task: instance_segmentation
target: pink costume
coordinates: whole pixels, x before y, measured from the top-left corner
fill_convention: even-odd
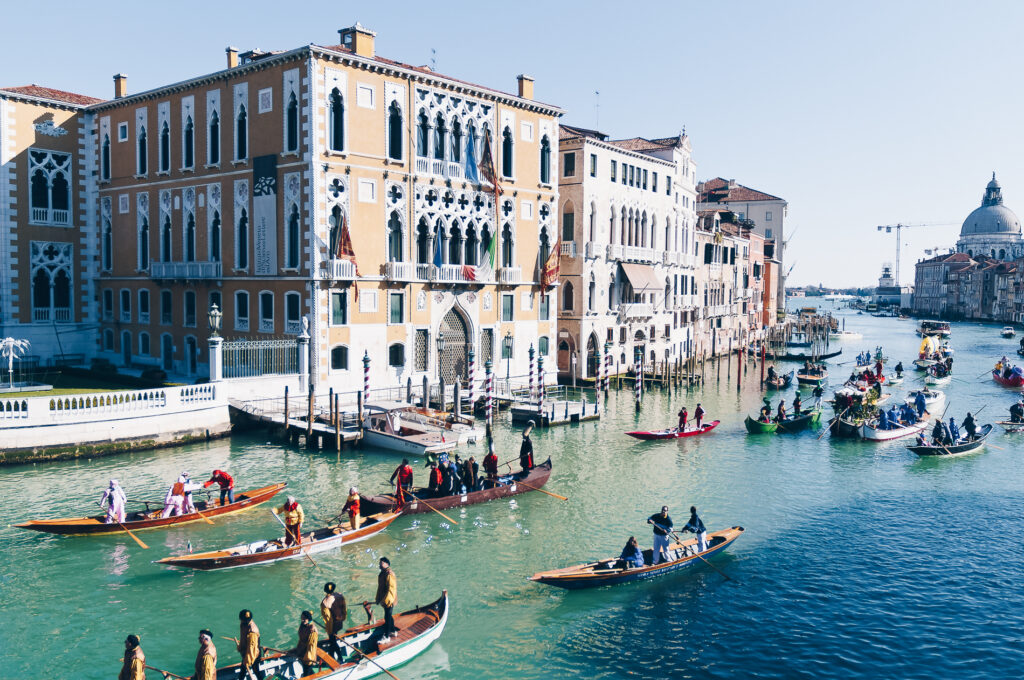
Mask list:
[[[104,492],[99,504],[107,503],[107,511],[105,523],[124,522],[126,517],[125,512],[126,496],[116,480],[112,479],[108,488]]]

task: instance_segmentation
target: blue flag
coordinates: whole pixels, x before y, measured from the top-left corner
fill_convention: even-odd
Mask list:
[[[478,184],[480,183],[477,165],[475,157],[475,135],[469,133],[466,148],[465,174],[468,181]]]
[[[439,224],[435,231],[435,248],[434,250],[433,265],[439,269],[443,264],[442,257],[442,249],[441,228]]]

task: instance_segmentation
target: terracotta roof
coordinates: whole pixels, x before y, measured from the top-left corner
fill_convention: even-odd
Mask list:
[[[76,106],[87,106],[105,101],[101,99],[32,84],[33,85],[0,88],[0,93],[9,93],[26,97],[60,102]]]
[[[714,179],[705,181],[698,184],[698,203],[711,203],[735,201],[760,201],[783,200],[779,197],[744,186],[719,177]]]
[[[609,143],[627,150],[641,152],[673,148],[676,142],[666,143],[647,139],[640,137],[636,137],[628,139],[610,141]]]
[[[602,141],[607,141],[607,135],[599,131],[595,130],[560,124],[560,139],[593,138]]]

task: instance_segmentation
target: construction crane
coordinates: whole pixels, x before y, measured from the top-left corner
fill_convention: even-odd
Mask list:
[[[901,250],[901,233],[903,229],[929,227],[951,226],[957,223],[938,223],[906,224],[899,223],[892,225],[881,225],[876,227],[878,232],[892,233],[895,229],[897,239],[895,269],[894,273],[895,283],[897,287],[900,285],[899,280],[900,258]]]

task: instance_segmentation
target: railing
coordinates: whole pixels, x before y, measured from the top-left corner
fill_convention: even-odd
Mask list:
[[[151,267],[151,276],[156,279],[164,279],[168,278],[179,279],[218,279],[222,277],[222,264],[218,261],[192,262],[152,262]]]
[[[418,174],[424,174],[459,180],[464,177],[464,172],[461,163],[454,161],[449,161],[430,158],[417,157],[415,160],[415,172]]]
[[[328,277],[332,280],[354,280],[356,277],[356,269],[355,265],[351,260],[343,259],[332,259],[327,262],[328,268]]]
[[[166,325],[170,325],[173,321],[173,314],[169,311],[162,311],[161,316],[161,324]]]
[[[274,333],[274,322],[272,318],[260,318],[258,328],[259,332],[266,333]]]
[[[36,224],[55,225],[66,225],[70,222],[69,218],[70,214],[68,210],[32,207],[31,210],[31,222]]]
[[[651,248],[632,246],[623,246],[623,252],[622,259],[632,261],[636,261],[653,263],[655,260],[655,251]]]
[[[623,257],[623,252],[624,246],[617,244],[609,244],[607,247],[606,254],[607,258],[611,260],[621,260]]]
[[[139,324],[148,324],[150,321],[150,312],[140,312],[139,317]]]
[[[594,242],[589,242],[585,244],[584,254],[586,258],[596,258],[600,256],[601,249],[600,245]]]
[[[653,310],[652,305],[645,303],[625,303],[620,305],[619,314],[625,318],[647,318],[653,316]]]
[[[50,308],[37,308],[33,310],[33,321],[38,323],[41,322],[48,322],[50,319]]]
[[[301,321],[295,320],[288,320],[285,324],[285,333],[290,334],[298,335],[302,330],[302,326]]]
[[[120,318],[121,322],[126,323],[131,323],[131,312],[128,310],[122,310],[120,313]]]
[[[560,254],[572,258],[576,258],[577,254],[577,248],[575,242],[569,242],[567,243],[562,243],[560,246]]]
[[[235,322],[235,330],[246,332],[248,332],[250,327],[249,321],[248,317],[244,318],[237,318]]]
[[[292,339],[286,340],[240,340],[224,342],[222,346],[223,354],[223,378],[256,377],[266,375],[283,375],[298,373],[298,342]]]
[[[498,279],[498,283],[504,285],[516,285],[522,283],[522,271],[521,267],[502,267],[497,270]]]
[[[436,280],[446,283],[460,283],[472,281],[466,277],[463,265],[453,264],[442,264]]]
[[[388,280],[397,281],[409,281],[416,280],[416,267],[413,263],[390,261],[385,264],[385,276]]]
[[[417,263],[415,266],[415,275],[417,279],[426,281],[433,280],[435,276],[435,269],[433,265],[428,263]]]

